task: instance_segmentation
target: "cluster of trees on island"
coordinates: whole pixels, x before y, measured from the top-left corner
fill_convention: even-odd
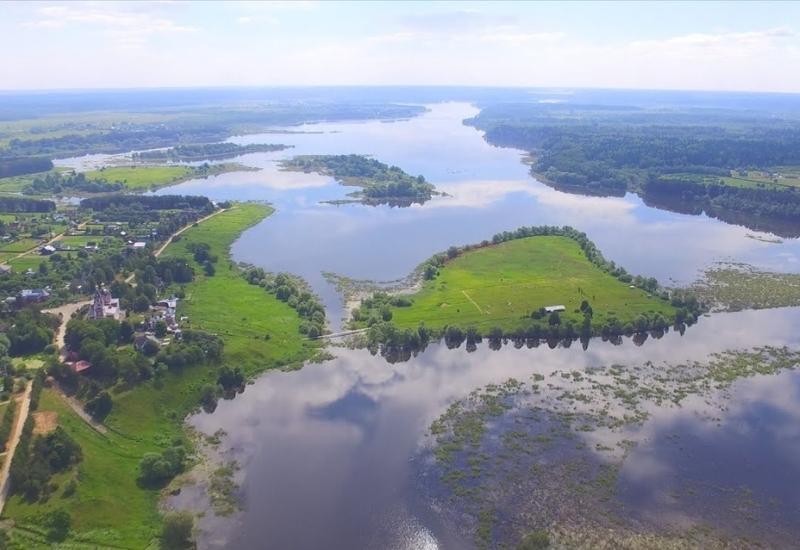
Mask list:
[[[137,152],[133,153],[132,157],[135,162],[187,162],[203,160],[211,160],[231,158],[245,154],[261,152],[271,152],[284,150],[292,146],[280,144],[256,144],[240,145],[228,142],[215,143],[179,145],[165,149]]]
[[[250,284],[260,286],[294,309],[303,320],[299,328],[301,334],[305,334],[310,338],[316,338],[324,334],[326,329],[325,308],[316,296],[312,293],[301,279],[286,273],[280,273],[276,275],[265,272],[262,268],[248,267],[244,273],[244,277]]]
[[[423,175],[413,177],[396,166],[390,166],[375,159],[360,155],[351,154],[349,155],[310,155],[298,156],[283,162],[282,166],[289,170],[308,172],[316,172],[334,177],[338,181],[346,185],[360,186],[362,190],[355,195],[367,201],[409,200],[413,202],[423,202],[431,199],[433,195],[437,194],[435,186],[426,181]]]
[[[682,331],[696,322],[704,307],[692,293],[662,289],[655,278],[630,275],[625,269],[606,259],[586,234],[568,226],[530,226],[500,233],[478,244],[461,247],[450,247],[446,252],[435,255],[418,268],[418,274],[426,279],[433,279],[447,262],[466,252],[512,240],[538,236],[562,236],[574,240],[592,264],[626,284],[636,286],[672,306],[676,312],[669,318],[660,313],[644,313],[629,321],[624,322],[615,316],[610,316],[601,324],[594,320],[594,311],[588,300],[584,300],[575,312],[582,320],[578,323],[571,319],[565,319],[557,312],[547,313],[544,308],[531,312],[519,321],[516,328],[509,330],[498,326],[490,327],[448,325],[440,330],[434,330],[422,323],[415,329],[398,327],[392,323],[392,307],[409,307],[413,305],[413,298],[401,295],[393,296],[385,292],[376,292],[353,311],[353,321],[368,326],[367,347],[375,353],[379,352],[392,361],[405,360],[424,348],[431,340],[443,338],[448,347],[455,348],[466,342],[468,351],[474,351],[483,338],[488,338],[491,349],[499,349],[504,340],[512,340],[518,345],[536,346],[543,340],[554,346],[559,343],[566,346],[579,339],[586,348],[590,338],[596,336],[618,343],[623,335],[633,337],[636,343],[641,343],[649,336],[660,337],[672,327]]]
[[[620,196],[629,191],[648,197],[668,196],[707,211],[714,210],[724,219],[724,211],[739,212],[754,216],[795,221],[800,213],[800,189],[776,185],[762,185],[757,188],[729,185],[722,179],[731,176],[732,171],[767,170],[777,166],[800,165],[800,124],[791,120],[742,119],[741,115],[713,116],[703,113],[673,113],[641,112],[635,109],[615,111],[598,107],[557,108],[528,105],[491,106],[467,122],[485,130],[487,140],[495,144],[520,148],[531,152],[533,159],[532,171],[546,183],[565,190],[591,194]]]
[[[105,193],[123,190],[126,186],[121,182],[109,182],[104,179],[87,179],[84,173],[72,173],[64,174],[57,172],[50,172],[34,179],[31,183],[24,187],[22,192],[27,195],[40,195],[51,194],[58,195],[66,192],[89,193]]]

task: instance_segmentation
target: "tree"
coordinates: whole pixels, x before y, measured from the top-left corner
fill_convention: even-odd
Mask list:
[[[61,542],[65,540],[69,531],[71,524],[71,518],[68,512],[62,509],[58,509],[51,513],[47,520],[48,525],[47,536],[48,540],[55,542]]]
[[[162,319],[156,322],[154,330],[155,336],[158,338],[164,338],[167,333],[167,325]]]
[[[144,312],[148,310],[150,305],[150,301],[145,295],[140,295],[136,297],[133,303],[133,308],[135,312]]]
[[[561,322],[560,316],[558,312],[554,311],[550,314],[548,321],[550,325],[551,326],[555,326],[560,324]]]
[[[120,343],[126,344],[131,342],[134,334],[134,329],[130,322],[126,320],[120,323],[119,332],[119,339]]]
[[[113,402],[110,394],[106,391],[102,391],[95,397],[86,403],[85,408],[86,412],[90,414],[94,419],[102,421],[111,411],[113,406]]]
[[[165,550],[180,550],[194,548],[195,544],[193,540],[194,519],[190,513],[185,511],[168,514],[165,518],[161,536],[161,547]]]

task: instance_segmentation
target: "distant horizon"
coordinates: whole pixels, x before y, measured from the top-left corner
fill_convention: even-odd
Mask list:
[[[217,87],[396,86],[438,86],[522,88],[570,88],[778,93],[800,94],[800,74],[790,68],[800,66],[800,3],[794,2],[367,2],[160,2],[18,1],[0,3],[0,62],[5,72],[0,87],[8,92]]]
[[[536,90],[557,92],[562,91],[656,92],[771,95],[800,96],[800,91],[784,91],[741,89],[668,88],[577,86],[549,86],[503,85],[445,84],[258,84],[248,85],[222,84],[200,84],[196,85],[162,85],[119,87],[29,88],[0,88],[0,95],[9,95],[27,93],[40,94],[94,92],[131,92],[197,90],[232,90],[309,89],[366,89],[373,88],[396,89],[408,88],[413,89],[465,89],[488,90]]]

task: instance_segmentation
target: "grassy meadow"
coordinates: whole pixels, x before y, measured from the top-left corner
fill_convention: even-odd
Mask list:
[[[579,324],[583,317],[578,310],[583,300],[588,300],[594,311],[593,323],[601,324],[612,315],[624,323],[643,313],[659,312],[668,317],[674,315],[674,309],[667,303],[638,288],[631,288],[589,262],[576,242],[570,238],[558,236],[536,236],[506,242],[466,252],[445,264],[436,278],[425,282],[422,289],[410,297],[413,302],[411,307],[392,307],[393,321],[400,328],[414,328],[421,322],[431,329],[441,329],[450,324],[465,328],[471,326],[487,329],[497,326],[508,332],[522,326],[524,317],[541,308],[552,305],[565,305],[566,311],[561,314],[563,320],[572,320]]]
[[[145,191],[155,187],[161,187],[176,183],[192,176],[195,171],[192,167],[186,166],[127,166],[123,167],[112,167],[86,172],[85,175],[88,180],[105,180],[109,182],[123,182],[128,190],[137,191]]]

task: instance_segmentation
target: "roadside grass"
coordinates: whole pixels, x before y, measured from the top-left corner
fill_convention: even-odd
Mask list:
[[[138,464],[144,453],[162,450],[176,439],[187,440],[183,419],[197,408],[201,387],[207,383],[216,384],[218,365],[197,365],[175,372],[168,372],[160,382],[149,381],[131,390],[113,391],[114,407],[105,423],[110,431],[103,436],[86,424],[51,389],[43,392],[39,410],[51,410],[59,413],[59,423],[81,446],[84,457],[76,470],[58,476],[59,489],[47,502],[30,504],[15,496],[8,503],[3,518],[14,519],[18,527],[12,531],[13,542],[20,548],[48,547],[42,535],[42,521],[50,511],[63,507],[72,515],[73,527],[68,544],[139,549],[152,546],[161,526],[162,519],[158,512],[159,491],[137,486]],[[189,315],[192,327],[218,333],[225,342],[223,364],[241,367],[251,376],[268,369],[298,364],[312,355],[317,345],[303,340],[298,330],[300,321],[293,309],[258,287],[250,285],[239,275],[236,267],[229,259],[230,246],[242,232],[271,214],[273,210],[265,205],[241,204],[189,229],[166,248],[163,257],[186,257],[194,262],[186,246],[189,242],[207,242],[218,259],[215,276],[206,277],[196,264],[197,278],[185,287],[187,298],[179,303],[179,315]],[[63,498],[63,488],[70,477],[76,477],[78,485],[74,495]]]
[[[85,173],[86,178],[90,180],[100,180],[104,179],[109,182],[123,182],[127,189],[137,191],[148,190],[154,187],[165,186],[194,174],[194,168],[187,166],[128,166],[126,167],[111,167],[99,170],[90,171]]]
[[[425,282],[422,289],[409,297],[413,300],[412,306],[392,308],[394,325],[412,328],[423,322],[431,329],[441,329],[450,324],[465,328],[472,326],[487,329],[497,326],[508,332],[523,326],[524,318],[540,308],[553,305],[565,305],[566,311],[561,314],[562,320],[572,320],[579,324],[583,317],[577,310],[584,299],[594,308],[593,324],[602,324],[612,315],[624,323],[643,313],[659,312],[669,318],[676,312],[669,304],[638,288],[631,288],[589,262],[576,242],[566,237],[554,236],[537,236],[511,241],[466,252],[444,265],[436,278]]]

